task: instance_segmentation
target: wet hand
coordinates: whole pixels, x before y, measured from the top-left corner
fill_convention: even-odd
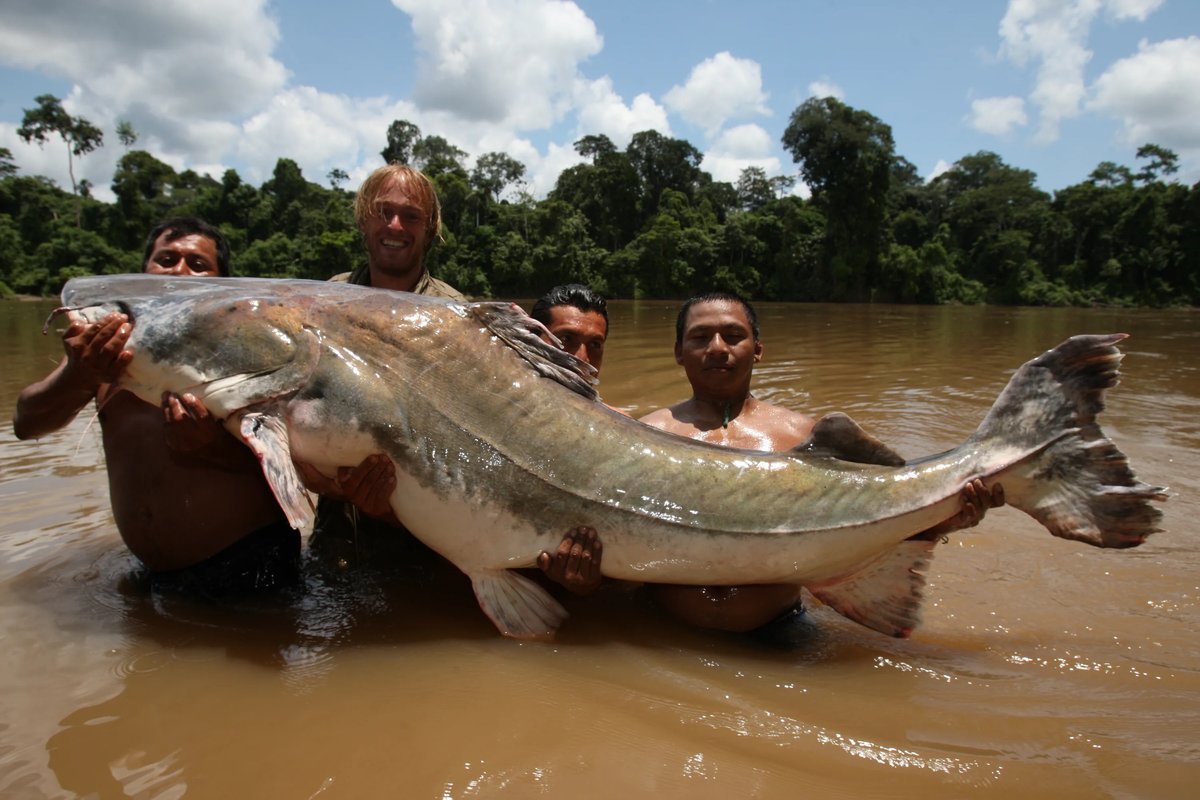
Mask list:
[[[222,423],[212,415],[202,401],[190,394],[180,395],[166,391],[162,397],[162,405],[165,427],[165,435],[168,447],[177,453],[194,453],[212,447],[227,435]]]
[[[963,503],[963,507],[959,514],[942,524],[942,532],[948,532],[973,527],[979,524],[988,509],[1005,505],[1003,486],[999,484],[994,485],[989,491],[981,479],[976,479],[966,484],[961,495]]]
[[[395,520],[391,505],[391,495],[396,485],[395,469],[391,460],[383,454],[374,454],[366,458],[357,467],[341,467],[337,470],[336,481],[342,498],[352,503],[363,513],[376,519]]]
[[[587,526],[580,526],[566,533],[553,555],[544,551],[538,556],[537,565],[549,579],[577,594],[587,594],[593,591],[601,584],[601,573],[602,544],[595,529]]]
[[[114,383],[134,355],[124,349],[132,330],[127,315],[113,312],[98,322],[89,323],[79,318],[73,318],[62,336],[67,360],[67,369],[80,384],[93,391],[102,384]]]

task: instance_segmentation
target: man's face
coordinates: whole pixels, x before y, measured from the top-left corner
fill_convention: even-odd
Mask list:
[[[376,212],[365,220],[363,230],[370,264],[373,269],[390,276],[405,277],[419,273],[422,268],[426,249],[428,217],[415,196],[410,195],[402,186],[392,183],[376,199]]]
[[[168,241],[169,232],[165,232],[156,239],[150,256],[144,266],[144,273],[149,274],[188,277],[213,277],[220,276],[216,243],[211,238],[198,234],[188,234]]]
[[[549,308],[550,321],[547,327],[560,341],[564,350],[599,370],[602,363],[607,332],[607,321],[600,313],[593,311],[582,311],[572,306],[560,305]]]
[[[698,303],[690,308],[685,322],[682,339],[675,347],[676,362],[683,366],[694,391],[720,393],[748,384],[754,363],[760,360],[762,353],[762,344],[754,339],[751,326],[744,309],[740,304],[723,300]]]

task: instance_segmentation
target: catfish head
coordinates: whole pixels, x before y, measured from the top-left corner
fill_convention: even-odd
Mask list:
[[[149,275],[79,277],[68,282],[62,293],[63,310],[92,323],[117,310],[129,316],[133,326],[127,349],[135,354],[117,384],[156,406],[164,391],[189,392],[200,398],[214,415],[225,418],[238,411],[289,396],[302,387],[316,366],[320,351],[320,334],[304,325],[306,304],[271,280],[228,278],[171,278]]]

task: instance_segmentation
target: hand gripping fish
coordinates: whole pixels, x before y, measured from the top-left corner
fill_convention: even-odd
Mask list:
[[[393,460],[398,481],[390,500],[395,515],[414,535],[470,576],[480,606],[503,634],[522,638],[550,638],[567,613],[545,590],[517,572],[557,545],[568,528],[591,524],[604,538],[603,574],[625,580],[682,584],[795,583],[850,619],[892,636],[907,636],[917,624],[928,562],[937,542],[909,538],[957,514],[966,482],[1002,483],[1007,502],[1035,518],[1054,535],[1103,547],[1134,547],[1157,530],[1166,489],[1137,481],[1124,456],[1096,425],[1105,390],[1116,384],[1123,334],[1076,336],[1020,367],[976,430],[956,449],[910,463],[857,463],[877,459],[876,444],[843,414],[819,420],[810,441],[790,452],[768,453],[722,448],[659,431],[608,409],[597,401],[592,368],[538,339],[521,309],[506,303],[465,303],[325,282],[122,275],[75,278],[63,289],[64,308],[93,321],[120,309],[135,322],[127,347],[135,354],[118,385],[155,404],[164,391],[193,393],[256,453],[279,502],[295,527],[310,526],[313,512],[293,465],[293,456],[328,473],[381,451]]]

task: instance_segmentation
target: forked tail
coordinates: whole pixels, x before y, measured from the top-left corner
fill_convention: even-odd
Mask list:
[[[1118,383],[1118,370],[1123,354],[1116,346],[1127,334],[1075,336],[1022,366],[1013,376],[971,439],[997,448],[1016,447],[1040,452],[996,476],[1004,486],[1006,500],[1038,520],[1055,535],[1103,547],[1135,547],[1158,529],[1162,513],[1149,502],[1167,500],[1166,489],[1138,481],[1123,453],[1107,438],[1096,422],[1096,415],[1104,408],[1103,393]]]

